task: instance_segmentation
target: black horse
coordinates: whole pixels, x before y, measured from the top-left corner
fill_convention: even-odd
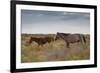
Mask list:
[[[58,31],[55,39],[56,40],[60,38],[63,39],[66,43],[67,48],[69,48],[71,42],[72,43],[81,42],[83,45],[83,41],[85,44],[86,42],[84,35],[80,34],[76,34],[64,33],[60,33]]]

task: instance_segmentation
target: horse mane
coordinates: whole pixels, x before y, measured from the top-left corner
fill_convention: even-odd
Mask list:
[[[59,34],[65,35],[66,36],[70,34],[71,33],[63,33],[57,32],[57,36]]]

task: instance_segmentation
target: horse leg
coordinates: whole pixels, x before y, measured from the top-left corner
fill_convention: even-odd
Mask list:
[[[68,41],[66,44],[67,49],[68,48],[70,48],[69,45]]]

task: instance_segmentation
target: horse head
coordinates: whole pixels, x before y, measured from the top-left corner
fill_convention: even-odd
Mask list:
[[[57,32],[55,39],[56,40],[60,38],[60,34],[61,33]]]
[[[71,33],[61,33],[57,32],[57,34],[55,40],[60,39],[58,38],[64,39],[64,37],[69,35]]]

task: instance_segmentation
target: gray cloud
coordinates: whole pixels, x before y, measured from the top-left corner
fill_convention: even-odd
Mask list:
[[[22,26],[22,33],[39,33],[37,32],[44,33],[50,33],[52,30],[52,34],[54,31],[54,33],[58,31],[61,32],[59,31],[66,32],[74,32],[85,33],[89,33],[90,29],[90,14],[88,13],[83,13],[69,12],[53,11],[47,11],[31,10],[22,10],[21,12],[21,16],[22,20],[21,18]]]

